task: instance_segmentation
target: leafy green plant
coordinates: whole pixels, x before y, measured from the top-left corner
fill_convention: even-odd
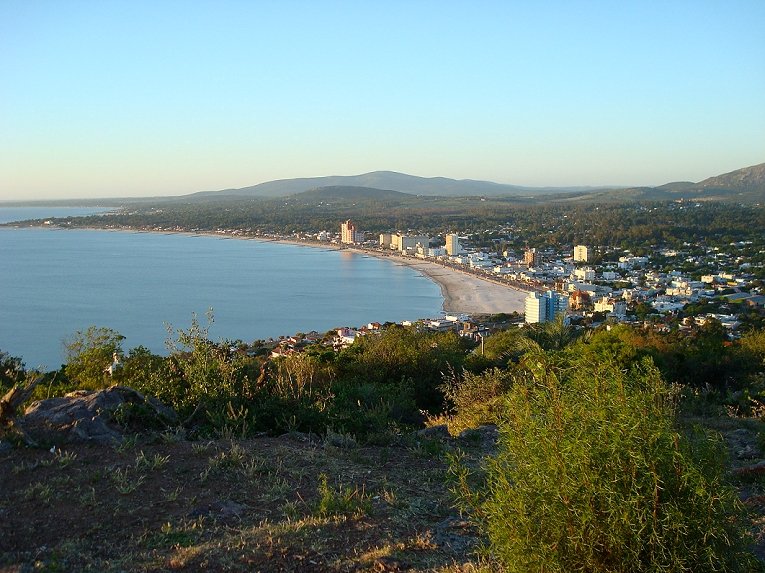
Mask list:
[[[680,432],[673,426],[674,399],[649,359],[626,371],[607,361],[593,365],[555,365],[538,356],[533,364],[528,364],[529,379],[517,381],[507,395],[501,419],[499,452],[490,461],[480,486],[473,484],[468,468],[454,465],[461,502],[471,510],[488,537],[491,550],[508,571],[666,572],[745,571],[750,560],[745,548],[740,504],[733,488],[724,482],[724,453],[720,438],[700,430]]]
[[[111,384],[111,378],[107,370],[113,362],[115,357],[119,358],[122,353],[122,343],[124,336],[109,328],[90,326],[84,331],[78,331],[69,339],[65,342],[66,360],[65,372],[67,377],[77,383],[79,388],[90,389],[99,389]]]
[[[468,372],[464,372],[460,375],[453,371],[445,376],[441,388],[446,398],[454,410],[454,414],[448,418],[449,430],[456,435],[467,428],[475,428],[483,424],[496,423],[501,407],[503,396],[512,383],[512,374],[507,370],[495,368],[480,374],[475,374]]]

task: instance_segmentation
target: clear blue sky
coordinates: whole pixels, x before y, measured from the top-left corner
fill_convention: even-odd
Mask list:
[[[70,1],[0,0],[0,200],[177,194],[250,185],[274,179],[394,170],[422,176],[482,179],[524,185],[647,185],[704,178],[765,161],[765,1],[481,1],[192,1]]]

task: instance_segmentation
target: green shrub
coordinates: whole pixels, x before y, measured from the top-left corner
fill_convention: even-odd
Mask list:
[[[475,428],[483,424],[496,423],[502,404],[504,395],[512,384],[512,376],[508,370],[496,368],[480,374],[475,374],[463,371],[462,375],[452,372],[445,377],[441,389],[454,411],[453,415],[449,419],[449,429],[453,434],[457,434],[466,429]]]
[[[365,382],[361,383],[351,380],[341,380],[334,383],[332,388],[334,397],[328,407],[328,416],[333,430],[352,435],[362,442],[382,445],[391,443],[409,424],[413,426],[421,421],[421,415],[415,403],[413,390],[411,386],[402,382],[385,384]]]
[[[64,343],[66,355],[66,362],[65,371],[67,378],[76,382],[79,389],[97,390],[109,386],[112,382],[112,378],[106,373],[106,369],[113,363],[114,358],[122,356],[122,343],[124,336],[109,328],[90,326],[84,331],[78,331]]]
[[[472,486],[466,469],[457,467],[462,499],[472,510],[487,534],[492,552],[508,571],[583,572],[687,572],[747,570],[748,556],[743,539],[740,504],[734,490],[724,483],[723,448],[719,438],[698,430],[680,434],[673,425],[673,398],[649,359],[624,372],[606,361],[590,366],[581,363],[574,368],[554,368],[538,356],[526,381],[517,381],[506,397],[501,420],[499,452],[488,464],[482,485]]]
[[[439,411],[443,402],[443,396],[439,389],[443,373],[450,369],[461,370],[467,356],[468,343],[452,332],[445,333],[419,332],[410,328],[392,327],[375,336],[365,336],[343,351],[338,358],[341,378],[359,380],[377,384],[396,384],[403,382],[412,387],[417,406],[420,410]]]

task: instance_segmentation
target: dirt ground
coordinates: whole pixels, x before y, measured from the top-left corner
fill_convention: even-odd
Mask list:
[[[396,447],[360,447],[337,440],[339,445],[313,440],[302,434],[239,440],[188,441],[168,432],[149,439],[128,440],[119,447],[77,445],[60,449],[16,449],[0,454],[0,571],[475,571],[479,563],[474,553],[478,540],[474,531],[455,509],[446,483],[448,442],[424,439]]]
[[[186,440],[182,435],[169,432],[141,437],[130,437],[118,446],[77,445],[59,448],[18,448],[0,452],[0,572],[139,571],[433,571],[445,573],[499,571],[496,566],[479,557],[480,538],[469,522],[457,512],[448,482],[449,454],[462,451],[468,464],[477,465],[492,448],[496,434],[474,435],[472,440],[417,435],[396,446],[366,448],[341,435],[321,440],[301,434],[245,439]],[[754,553],[765,563],[765,462],[762,420],[722,417],[697,421],[720,432],[729,447],[732,476],[751,521]]]

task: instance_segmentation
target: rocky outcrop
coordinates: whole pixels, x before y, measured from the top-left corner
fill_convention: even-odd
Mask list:
[[[28,407],[23,417],[18,419],[17,423],[33,439],[39,442],[50,444],[85,442],[100,444],[110,444],[121,441],[125,434],[151,429],[159,429],[178,422],[174,411],[152,398],[148,398],[139,392],[127,387],[114,386],[107,389],[96,391],[76,391],[61,397],[38,401]]]

